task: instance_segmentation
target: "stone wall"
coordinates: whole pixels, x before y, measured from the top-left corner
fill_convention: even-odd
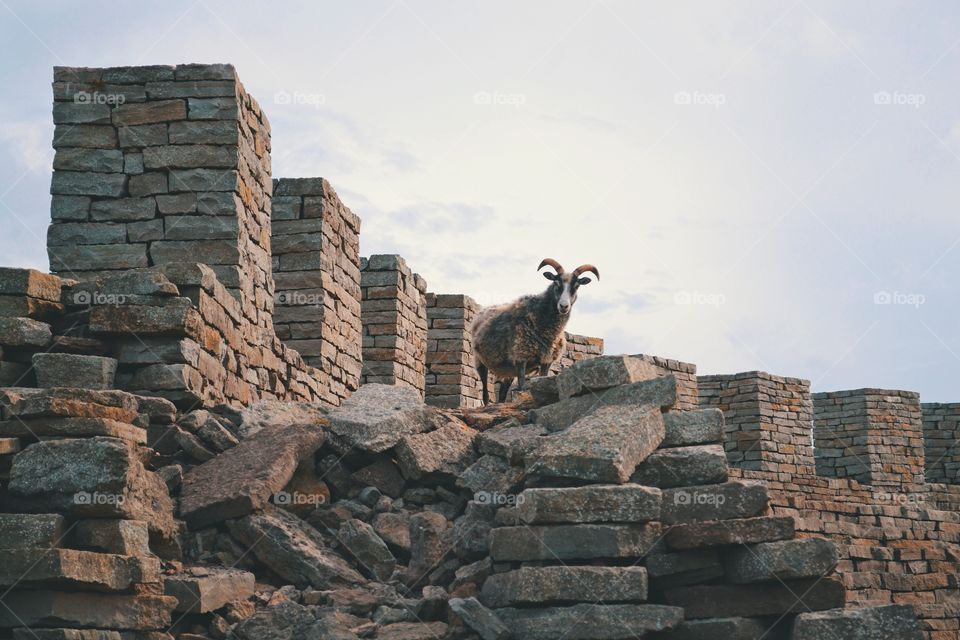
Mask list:
[[[925,476],[928,483],[960,484],[960,403],[921,403],[924,447],[925,451]]]
[[[922,446],[917,441],[919,418],[916,393],[873,390],[835,392],[810,395],[807,381],[775,376],[760,371],[727,376],[700,377],[700,405],[721,408],[726,417],[725,448],[733,464],[732,477],[762,481],[769,487],[773,513],[793,517],[801,536],[827,536],[837,544],[840,560],[837,570],[846,587],[848,605],[861,606],[897,603],[913,605],[923,622],[927,639],[942,640],[960,638],[960,598],[956,576],[960,570],[960,486],[915,483],[923,472]],[[853,469],[858,464],[856,477],[824,477],[816,472]],[[827,465],[822,460],[842,460],[833,453],[845,447],[849,454],[862,445],[846,463]],[[874,477],[879,484],[860,482]],[[837,435],[848,429],[846,439]],[[810,451],[816,451],[816,466]]]
[[[342,400],[359,387],[361,368],[360,258],[359,245],[360,220],[341,201],[328,182],[321,178],[275,180],[273,193],[272,236],[273,271],[276,290],[276,306],[273,319],[276,334],[289,347],[299,352],[306,363],[320,370],[323,384],[331,386],[331,392]]]
[[[191,65],[102,68],[54,68],[54,171],[51,184],[52,202],[48,243],[51,271],[84,281],[106,272],[202,258],[240,302],[243,313],[254,326],[270,327],[273,298],[270,253],[270,126],[255,100],[244,90],[232,65]]]
[[[852,478],[866,484],[900,490],[910,490],[924,484],[924,453],[923,432],[919,394],[912,392],[874,389],[858,390],[814,394],[814,440],[817,446],[815,460],[817,474],[825,477]]]
[[[677,399],[672,409],[679,410],[693,410],[698,408],[699,402],[698,380],[696,374],[697,368],[695,364],[680,361],[659,356],[643,354],[633,354],[633,357],[641,359],[651,363],[657,367],[663,375],[673,375],[677,382]],[[602,351],[602,339],[601,341],[601,353]]]
[[[425,365],[427,344],[426,282],[418,275],[412,272],[402,257],[397,255],[374,255],[361,261],[362,317],[363,330],[362,343],[363,364],[361,383],[399,384],[414,387],[423,397],[425,390]]]
[[[426,297],[426,309],[428,322],[426,362],[426,400],[429,405],[451,407],[475,407],[481,404],[481,386],[475,363],[470,326],[479,308],[478,304],[469,296],[458,294],[440,294],[428,293]]]

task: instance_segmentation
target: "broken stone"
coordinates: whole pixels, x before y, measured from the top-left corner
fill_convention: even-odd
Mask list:
[[[185,572],[163,577],[165,595],[177,598],[178,603],[174,611],[186,613],[207,613],[217,610],[231,602],[246,600],[253,596],[254,590],[255,576],[251,573],[234,569],[206,567],[194,567]]]
[[[410,545],[411,559],[408,566],[408,584],[415,585],[425,579],[430,572],[437,568],[446,555],[451,550],[452,544],[446,518],[440,514],[429,510],[412,515],[410,519]]]
[[[501,497],[512,495],[512,491],[523,479],[523,469],[519,467],[513,467],[502,458],[492,455],[484,455],[459,475],[456,482],[457,486],[469,489],[473,492],[473,499],[479,502],[487,502],[494,505]]]
[[[21,443],[19,437],[0,437],[0,456],[15,454],[21,450]],[[0,427],[2,427],[2,423],[0,423]]]
[[[64,535],[64,517],[58,514],[0,514],[0,548],[53,548],[61,546]]]
[[[436,409],[425,406],[416,390],[409,387],[378,384],[366,384],[330,413],[330,442],[338,452],[344,453],[353,448],[376,453],[382,452],[397,445],[404,436],[420,433],[429,425],[436,414]]]
[[[648,408],[660,408],[672,406],[676,401],[676,382],[674,376],[665,376],[651,380],[615,387],[589,395],[569,398],[550,405],[532,410],[529,415],[530,420],[545,427],[548,431],[559,431],[568,427],[601,407],[614,406],[635,405]]]
[[[858,609],[840,609],[811,613],[802,613],[796,617],[790,640],[821,640],[825,638],[842,638],[846,640],[872,640],[885,638],[903,640],[921,640],[925,637],[911,605],[889,605]]]
[[[379,629],[376,636],[377,640],[434,640],[446,638],[448,624],[441,622],[420,623],[408,622],[397,622],[399,623],[389,624],[384,626]]]
[[[651,363],[642,359],[626,356],[602,356],[580,361],[564,369],[556,376],[558,393],[561,400],[622,385],[655,379],[661,375],[659,370]]]
[[[477,432],[458,420],[448,420],[431,432],[403,435],[396,447],[396,451],[400,470],[405,478],[415,480],[429,474],[456,475],[464,471],[476,458],[473,447]]]
[[[54,275],[47,274],[31,269],[0,267],[0,295],[21,295],[53,302],[59,302],[61,294],[61,279]]]
[[[308,457],[302,461],[293,477],[283,490],[275,495],[274,503],[291,512],[301,517],[305,517],[318,507],[330,503],[330,490],[317,474],[314,466],[312,457]]]
[[[586,524],[573,525],[501,527],[493,529],[491,534],[490,555],[495,562],[506,561],[519,561],[618,558],[640,558],[646,555],[660,539],[661,528],[659,523],[654,522],[640,525]]]
[[[272,606],[261,610],[241,621],[231,631],[238,640],[358,640],[357,636],[327,617],[317,617],[313,610],[285,599]]]
[[[670,411],[664,415],[665,437],[661,447],[673,447],[706,444],[721,444],[723,440],[724,417],[721,409],[703,409],[690,411]]]
[[[489,537],[492,527],[496,508],[495,504],[472,501],[467,504],[464,514],[454,521],[453,538],[454,551],[459,558],[466,560],[477,560],[486,555],[489,547]]]
[[[14,629],[13,636],[13,640],[125,640],[120,632],[103,630],[81,629],[28,629]]]
[[[113,389],[117,363],[116,359],[90,355],[78,355],[62,353],[38,353],[33,356],[32,362],[37,378],[38,387],[73,387],[91,389]]]
[[[353,479],[361,484],[377,488],[380,492],[394,499],[399,498],[403,493],[405,482],[397,467],[396,463],[387,457],[379,457],[376,461],[367,466],[360,469],[353,474]]]
[[[663,488],[712,484],[726,482],[728,475],[728,462],[722,445],[695,445],[656,450],[638,466],[631,478],[631,482]]]
[[[107,553],[131,556],[150,556],[148,523],[130,520],[104,519],[87,519],[76,521],[70,531],[70,544],[74,547]]]
[[[659,409],[642,406],[617,405],[600,407],[562,432],[540,438],[525,456],[527,474],[542,476],[584,480],[595,482],[626,483],[638,464],[647,458],[659,445],[663,438],[663,423]]]
[[[517,496],[516,505],[519,522],[527,524],[615,522],[640,523],[658,519],[660,513],[661,493],[658,489],[631,484],[627,485],[597,485],[563,488],[535,488],[527,489]]]
[[[29,318],[19,317],[0,317],[0,344],[13,347],[32,347],[43,348],[52,343],[52,333],[49,325]]]
[[[15,457],[10,476],[8,491],[28,500],[31,509],[49,508],[64,511],[75,517],[109,517],[146,521],[153,532],[168,538],[174,531],[173,505],[165,484],[157,475],[144,469],[135,444],[113,438],[96,437],[87,439],[53,440],[32,444]]]
[[[0,607],[0,628],[28,626],[32,627],[69,626],[108,629],[140,630],[163,629],[170,627],[171,613],[177,602],[174,598],[156,595],[110,595],[99,593],[68,593],[40,590],[12,591],[4,596],[4,607]]]
[[[340,542],[366,571],[381,582],[386,582],[392,575],[396,564],[396,560],[385,543],[377,534],[372,526],[362,521],[355,519],[349,519],[341,525],[337,534],[337,538]]]
[[[769,516],[762,517],[691,523],[671,527],[667,533],[666,541],[669,546],[675,549],[691,549],[695,548],[737,544],[745,544],[792,539],[795,531],[795,520],[791,517]]]
[[[668,604],[683,608],[686,618],[693,619],[724,617],[752,617],[818,611],[843,607],[845,603],[845,588],[838,577],[808,579],[745,585],[697,585],[670,589],[665,592],[665,599]]]
[[[274,494],[284,488],[291,479],[301,460],[313,455],[323,441],[325,432],[314,426],[292,424],[281,430],[265,430],[249,438],[213,459],[192,469],[184,475],[180,499],[180,514],[192,528],[199,528],[250,513],[265,506]]]
[[[642,567],[602,567],[584,566],[580,567],[552,566],[548,567],[525,567],[512,571],[491,575],[484,584],[481,592],[483,603],[491,607],[555,604],[582,602],[644,602],[647,597],[647,570]]]
[[[174,439],[179,446],[194,460],[200,462],[205,462],[213,459],[216,454],[205,446],[194,434],[174,426],[172,430]]]
[[[411,545],[410,532],[410,517],[404,513],[392,513],[388,512],[375,515],[371,523],[375,532],[388,546],[394,552],[405,556],[409,555]]]
[[[15,416],[23,420],[42,417],[101,418],[131,424],[140,424],[139,400],[137,396],[121,391],[107,391],[66,388],[38,389],[14,388],[2,388],[0,392],[0,401],[5,419]]]
[[[724,561],[726,574],[731,583],[744,583],[823,576],[832,571],[838,560],[837,550],[833,542],[820,538],[801,539],[762,543],[733,548],[727,551]]]
[[[230,533],[238,542],[249,547],[256,558],[273,571],[299,588],[310,586],[323,590],[357,585],[364,582],[364,578],[352,568],[341,558],[327,548],[318,532],[295,516],[279,509],[269,508],[262,512],[226,522]]]
[[[525,640],[555,640],[560,637],[569,640],[633,640],[644,637],[650,632],[675,628],[683,620],[684,610],[677,607],[640,604],[609,604],[599,605],[583,603],[572,606],[535,609],[520,609],[508,608],[498,609],[496,613],[512,633],[513,637]]]
[[[480,434],[478,438],[478,447],[481,453],[498,456],[513,463],[521,463],[525,451],[538,440],[538,436],[546,435],[546,430],[541,426],[532,424],[520,426],[520,422],[514,419],[500,424]]]
[[[328,425],[327,414],[328,410],[325,406],[314,403],[270,401],[261,401],[243,409],[238,434],[241,439],[248,438],[263,430],[269,430],[277,428],[284,428],[290,425],[305,425],[324,426]]]
[[[145,429],[122,422],[100,418],[47,418],[41,417],[32,419],[17,419],[0,422],[0,435],[30,438],[49,436],[62,437],[80,437],[103,436],[121,439],[138,444],[147,444],[147,433]]]
[[[769,499],[766,485],[758,482],[742,481],[731,481],[721,484],[684,487],[664,490],[661,515],[661,520],[667,524],[681,524],[695,522],[748,518],[762,514],[767,507]]]
[[[463,621],[465,625],[474,631],[484,640],[507,640],[510,636],[510,631],[494,613],[485,607],[474,597],[462,599],[458,598],[453,598],[448,601],[449,609]]]

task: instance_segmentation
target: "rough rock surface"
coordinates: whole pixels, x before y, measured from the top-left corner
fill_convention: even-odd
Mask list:
[[[413,388],[378,384],[365,384],[338,408],[330,412],[330,442],[339,452],[344,453],[354,448],[375,453],[383,452],[397,445],[404,436],[419,433],[427,427],[436,411],[423,405],[418,393]]]

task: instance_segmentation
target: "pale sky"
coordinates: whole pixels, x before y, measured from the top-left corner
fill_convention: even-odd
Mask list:
[[[362,253],[401,253],[437,293],[467,293],[487,304],[544,288],[535,266],[547,255],[570,267],[592,261],[603,279],[582,289],[569,329],[606,338],[607,352],[645,352],[698,363],[700,373],[730,373],[755,369],[810,379],[818,391],[878,386],[919,391],[925,401],[960,401],[960,294],[954,276],[960,268],[960,5],[943,2],[642,2],[605,0],[471,3],[409,0],[356,2],[49,2],[0,0],[0,264],[48,269],[45,247],[52,156],[51,67],[231,62],[272,121],[274,177],[325,176],[362,221]]]

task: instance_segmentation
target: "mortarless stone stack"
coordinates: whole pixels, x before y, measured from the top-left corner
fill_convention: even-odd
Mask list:
[[[54,68],[54,171],[51,185],[53,222],[48,233],[48,251],[53,272],[86,281],[100,274],[173,262],[205,261],[240,302],[243,313],[254,327],[270,328],[273,297],[270,250],[271,172],[269,123],[256,102],[245,90],[231,64],[92,68]]]
[[[428,322],[426,364],[426,403],[436,406],[457,407],[470,407],[479,406],[481,401],[480,379],[476,369],[470,328],[479,306],[473,299],[465,295],[427,293],[426,308]]]
[[[359,386],[362,361],[361,354],[360,264],[359,247],[360,220],[341,201],[328,182],[321,178],[274,180],[272,233],[273,271],[276,286],[275,331],[287,346],[299,352],[307,364],[319,369],[322,385],[330,388],[331,404],[338,404]]]
[[[423,395],[425,390],[425,362],[427,347],[426,282],[417,274],[412,272],[400,255],[374,255],[361,262],[362,313],[363,325],[363,358],[362,383],[400,384],[412,387]]]
[[[960,484],[960,432],[960,403],[922,403],[921,407],[923,415],[923,433],[925,456],[925,474],[927,482],[932,483]]]

